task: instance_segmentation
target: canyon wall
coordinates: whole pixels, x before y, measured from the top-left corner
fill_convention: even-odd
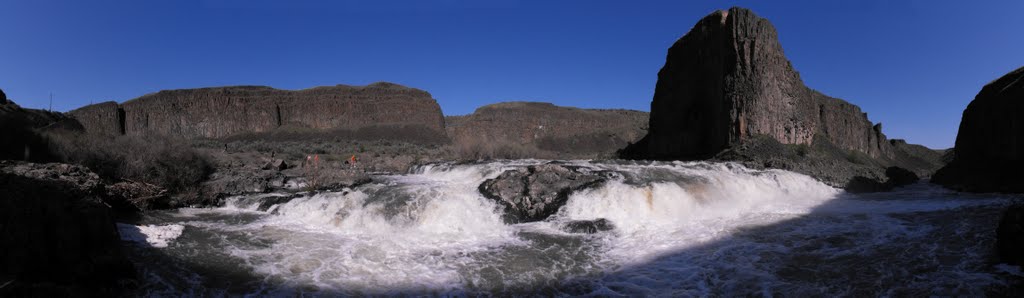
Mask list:
[[[774,26],[768,21],[743,8],[733,8],[727,11],[714,12],[701,20],[669,49],[665,65],[659,72],[654,97],[651,104],[650,133],[642,140],[624,151],[628,157],[654,159],[700,159],[710,157],[753,136],[767,136],[783,144],[809,145],[819,138],[829,141],[839,148],[863,153],[875,158],[891,158],[893,153],[879,126],[873,125],[858,107],[842,100],[830,97],[806,87],[784,54]]]
[[[342,130],[350,131],[383,127],[432,134],[432,138],[445,139],[444,122],[440,107],[430,94],[418,89],[383,82],[362,86],[339,85],[291,91],[259,86],[238,86],[192,89],[168,90],[142,96],[119,105],[110,102],[87,106],[70,112],[72,116],[79,120],[89,133],[138,135],[157,134],[190,138],[222,138],[250,134],[269,133],[283,127],[294,129],[326,132]]]
[[[457,146],[480,146],[484,147],[505,146],[513,146],[526,151],[520,157],[545,158],[590,158],[612,154],[618,149],[641,137],[646,133],[648,113],[639,111],[621,110],[584,109],[556,106],[549,103],[529,102],[505,102],[480,107],[472,114],[464,116],[448,116],[449,135]]]

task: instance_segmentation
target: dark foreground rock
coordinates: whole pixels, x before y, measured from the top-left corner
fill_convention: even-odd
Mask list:
[[[1013,206],[1004,211],[996,232],[997,244],[997,249],[1002,262],[1020,266],[1024,266],[1024,206]]]
[[[132,284],[136,272],[122,250],[111,208],[104,203],[104,189],[97,175],[80,166],[61,164],[36,164],[0,161],[0,187],[4,193],[0,198],[0,252],[0,285],[0,296],[116,296]]]
[[[873,124],[857,106],[840,99],[830,97],[807,87],[784,54],[774,26],[768,21],[743,8],[732,8],[727,11],[714,12],[701,20],[669,49],[665,64],[659,73],[651,108],[649,132],[644,138],[621,151],[620,156],[630,159],[676,160],[715,159],[754,162],[766,167],[794,169],[840,187],[858,177],[885,184],[884,172],[887,167],[896,166],[912,170],[919,176],[928,176],[941,165],[934,162],[938,153],[888,141],[880,124]],[[773,141],[783,146],[803,147],[800,156],[809,153],[816,158],[778,158],[779,154],[768,154],[746,150],[744,146],[765,144],[762,138]],[[915,154],[926,154],[927,158],[915,158]]]
[[[607,181],[607,177],[602,173],[585,172],[582,168],[553,164],[546,164],[508,170],[495,178],[487,180],[480,185],[478,189],[482,195],[501,204],[504,208],[504,218],[507,222],[514,223],[538,221],[546,219],[564,205],[573,192],[598,186]]]
[[[885,182],[878,182],[878,180],[857,176],[850,180],[844,188],[847,191],[853,193],[864,193],[890,191],[895,188],[915,183],[921,179],[911,171],[897,167],[890,167],[886,169],[885,174],[887,178]]]
[[[245,194],[279,192],[322,191],[329,191],[352,187],[368,183],[372,181],[371,177],[364,172],[338,165],[326,163],[318,167],[307,165],[301,165],[289,168],[286,163],[279,159],[267,162],[251,161],[247,162],[237,160],[218,165],[216,170],[206,182],[202,183],[202,196],[198,201],[181,202],[182,205],[216,205],[225,197]],[[267,165],[275,165],[268,168]]]
[[[592,220],[578,220],[566,222],[561,228],[564,231],[571,233],[577,233],[592,234],[604,231],[614,230],[614,225],[609,220],[602,218]]]
[[[1024,192],[1024,149],[1024,84],[1024,66],[986,85],[964,111],[957,136],[952,162],[936,173],[931,181],[955,190],[974,192]]]

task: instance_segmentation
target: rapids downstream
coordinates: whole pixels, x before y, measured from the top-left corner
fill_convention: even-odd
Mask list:
[[[261,194],[228,198],[223,207],[183,209],[148,214],[138,223],[118,225],[135,261],[144,273],[141,295],[337,295],[412,294],[443,295],[475,294],[723,296],[751,295],[834,296],[975,296],[1008,292],[1020,286],[1020,268],[995,263],[994,230],[1002,207],[1017,199],[996,195],[961,195],[923,183],[881,194],[851,195],[820,183],[810,177],[782,170],[753,170],[729,163],[602,163],[579,161],[564,162],[577,166],[615,173],[615,178],[603,185],[574,193],[558,213],[542,222],[505,224],[499,205],[478,193],[479,184],[510,169],[548,161],[524,160],[473,164],[436,164],[419,167],[409,174],[376,177],[375,182],[339,192],[308,194]],[[615,228],[590,234],[563,231],[566,221],[603,219]]]

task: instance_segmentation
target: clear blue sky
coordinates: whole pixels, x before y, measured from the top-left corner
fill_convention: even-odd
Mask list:
[[[861,106],[873,121],[884,123],[884,132],[891,138],[903,138],[935,148],[952,147],[962,110],[984,84],[1024,64],[1024,1],[745,1],[278,1],[216,0],[196,1],[101,1],[0,0],[0,86],[10,97],[26,107],[47,108],[48,93],[55,93],[54,110],[66,111],[93,102],[111,100],[122,101],[164,89],[247,84],[292,89],[343,83],[360,85],[378,81],[394,82],[430,91],[448,115],[465,114],[484,104],[515,100],[546,101],[569,106],[648,110],[657,74],[669,46],[703,16],[714,10],[737,5],[747,7],[776,24],[786,53],[809,86]]]

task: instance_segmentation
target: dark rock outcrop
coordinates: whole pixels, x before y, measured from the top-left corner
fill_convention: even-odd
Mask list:
[[[912,184],[917,182],[921,179],[915,173],[905,169],[897,167],[888,167],[885,172],[887,179],[885,182],[879,182],[878,180],[861,176],[857,176],[850,180],[844,188],[847,191],[853,193],[864,193],[889,191],[895,188]]]
[[[592,220],[576,220],[567,222],[561,226],[561,229],[569,233],[577,233],[592,234],[604,231],[608,231],[614,229],[614,225],[608,220],[603,218]]]
[[[135,271],[123,252],[110,208],[104,204],[102,183],[97,175],[80,166],[61,164],[38,164],[1,161],[0,166],[0,188],[5,193],[0,198],[0,263],[0,281],[7,284],[0,288],[0,296],[117,296],[126,283],[134,279]]]
[[[8,102],[6,95],[3,91],[4,90],[0,89],[0,105],[6,105]]]
[[[41,162],[53,161],[54,157],[50,153],[47,140],[39,134],[39,132],[56,129],[61,129],[73,131],[78,131],[82,129],[79,123],[63,114],[41,110],[23,108],[8,100],[0,105],[0,127],[3,131],[0,135],[0,160],[23,160]]]
[[[484,181],[478,188],[481,194],[487,198],[495,201],[504,207],[504,219],[510,223],[530,222],[543,220],[555,213],[566,203],[569,197],[573,192],[598,186],[608,180],[603,173],[587,172],[582,168],[552,164],[543,165],[531,166],[509,170],[495,178]]]
[[[847,160],[837,166],[848,166],[848,174],[830,175],[823,180],[837,186],[845,185],[853,177],[859,176],[882,183],[884,169],[889,166],[898,166],[910,169],[922,176],[930,175],[939,165],[933,164],[905,165],[897,155],[897,151],[882,132],[881,124],[872,124],[858,106],[830,97],[807,87],[784,54],[774,26],[768,21],[743,8],[732,8],[727,11],[718,11],[703,18],[668,50],[667,61],[659,73],[651,108],[649,133],[642,139],[621,151],[621,157],[634,159],[685,160],[714,158],[728,160],[753,160],[768,167],[778,164],[812,175],[828,171],[807,163],[819,163],[825,167],[836,167],[830,160]],[[818,160],[802,161],[803,156],[781,162],[773,161],[778,155],[766,155],[755,152],[739,152],[752,143],[763,143],[762,136],[785,146],[797,146],[809,150],[825,149],[829,152],[817,153]],[[856,161],[860,156],[870,160]]]
[[[201,186],[202,197],[198,201],[190,202],[172,202],[179,206],[202,205],[216,205],[220,199],[230,196],[255,193],[286,192],[337,190],[348,188],[372,182],[371,177],[361,171],[324,165],[316,170],[308,165],[280,168],[274,167],[269,169],[257,164],[227,164],[218,166],[216,171]],[[277,162],[273,160],[270,164]]]
[[[473,114],[446,118],[450,137],[460,149],[481,151],[498,150],[500,146],[509,146],[522,152],[516,156],[483,156],[505,158],[542,158],[559,159],[592,158],[612,155],[618,149],[646,134],[648,114],[640,111],[622,110],[584,109],[556,106],[550,103],[528,102],[506,102],[479,107]]]
[[[292,91],[259,86],[240,86],[160,91],[118,104],[109,102],[83,107],[69,113],[83,124],[88,133],[123,135],[158,134],[191,138],[220,138],[287,131],[312,134],[329,133],[349,137],[362,130],[386,130],[398,136],[418,141],[446,142],[443,117],[438,103],[425,91],[389,83],[376,83],[365,86],[340,85]],[[366,137],[375,137],[373,133],[365,133]]]
[[[996,244],[999,255],[1002,262],[1020,266],[1024,266],[1024,206],[1011,206],[1003,214],[996,231]]]
[[[975,192],[1024,192],[1024,147],[1024,66],[986,85],[964,111],[956,141],[952,162],[935,174],[932,181],[956,190]]]

